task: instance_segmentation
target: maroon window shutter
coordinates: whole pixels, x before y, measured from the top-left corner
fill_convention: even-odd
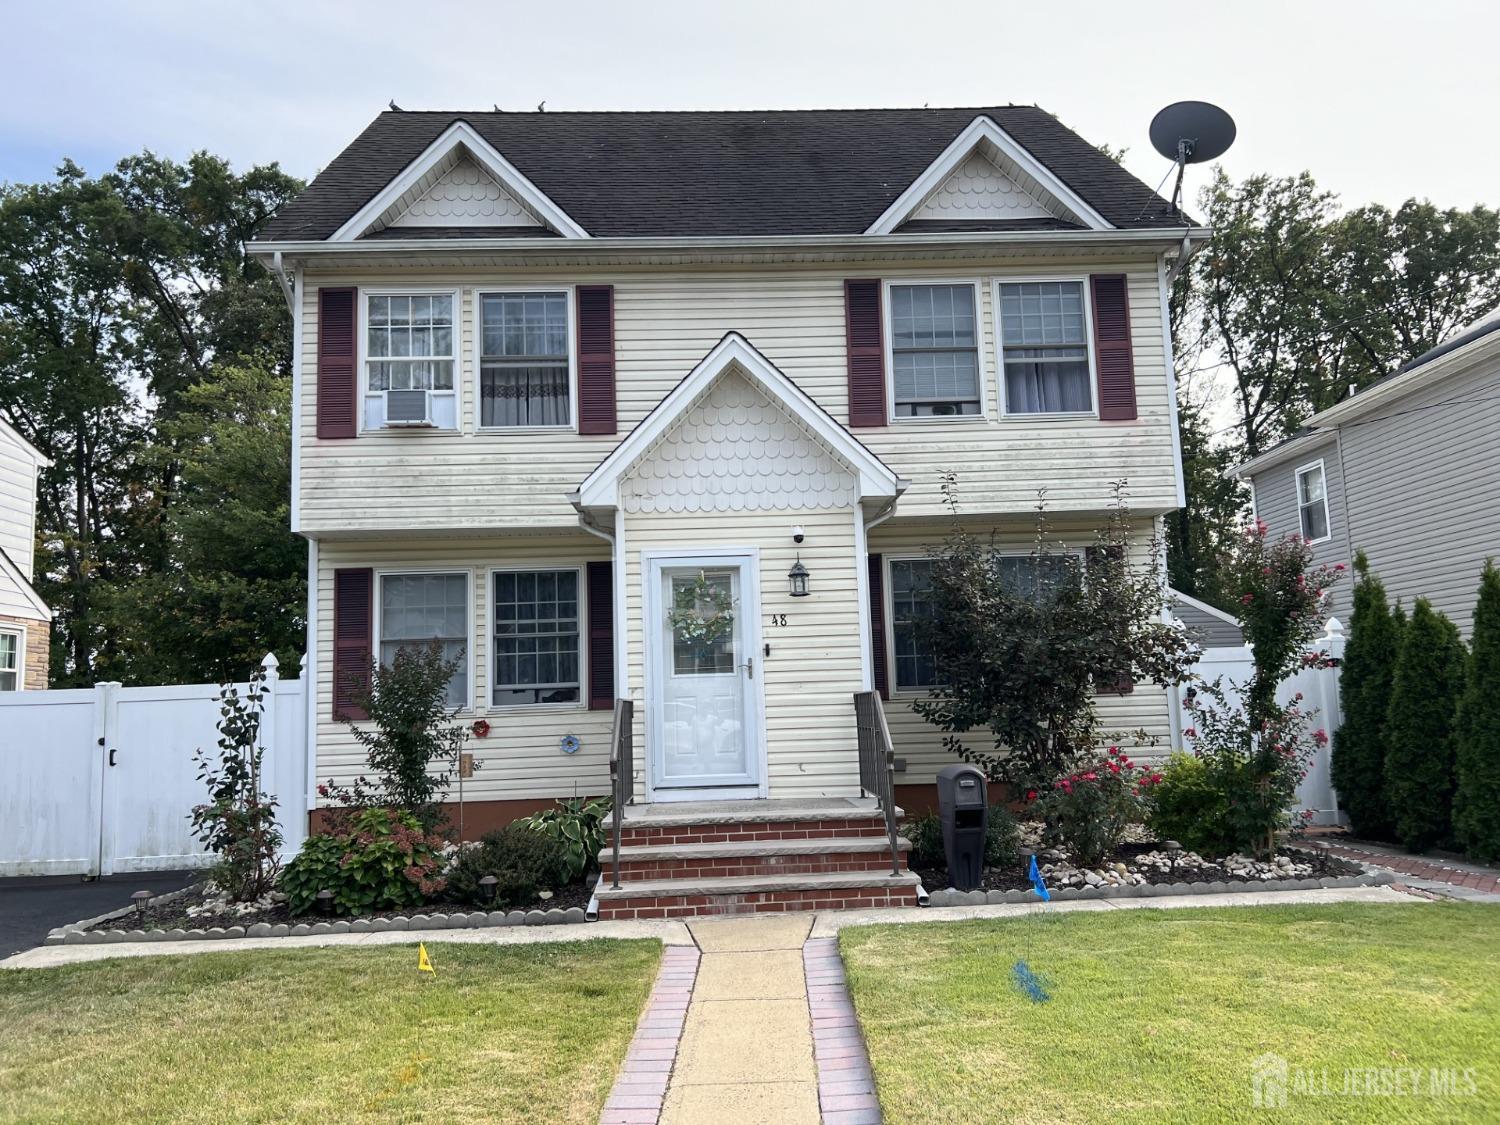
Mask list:
[[[611,435],[617,432],[615,385],[616,366],[613,315],[613,286],[579,286],[576,290],[579,402],[579,433],[593,435]]]
[[[1091,280],[1094,342],[1099,394],[1099,415],[1102,420],[1134,420],[1137,416],[1127,281],[1124,275],[1092,275]]]
[[[883,699],[890,699],[885,622],[885,603],[883,591],[883,555],[871,553],[868,557],[869,593],[871,636],[871,662],[873,685]]]
[[[613,708],[615,696],[613,659],[614,651],[612,577],[613,563],[600,561],[586,563],[588,632],[588,705],[590,709],[608,710]]]
[[[319,290],[318,315],[318,350],[316,400],[317,437],[323,439],[343,439],[356,437],[356,413],[357,381],[356,372],[357,290],[353,288],[323,288]]]
[[[887,425],[882,317],[881,284],[879,280],[845,280],[847,362],[848,370],[848,418],[850,427],[874,427]]]
[[[355,699],[369,684],[373,653],[372,617],[373,613],[373,570],[369,568],[339,568],[334,571],[333,626],[333,718],[338,719],[366,719],[365,709],[355,703]]]
[[[1133,693],[1134,680],[1128,668],[1122,671],[1109,665],[1106,660],[1094,676],[1096,692],[1104,692],[1124,695]],[[1124,558],[1124,548],[1118,544],[1105,547],[1089,547],[1086,551],[1086,561],[1088,570],[1094,570],[1105,565],[1106,561],[1116,561]]]

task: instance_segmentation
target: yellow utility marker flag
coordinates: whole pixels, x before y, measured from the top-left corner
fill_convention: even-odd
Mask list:
[[[435,970],[432,965],[426,950],[424,943],[419,943],[418,968],[419,972],[426,972],[435,974]]]

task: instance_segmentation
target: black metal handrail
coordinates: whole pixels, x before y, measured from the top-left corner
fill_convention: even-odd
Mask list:
[[[618,889],[620,885],[620,856],[624,808],[633,801],[634,791],[633,730],[633,701],[617,698],[614,704],[610,749],[610,771],[613,827],[612,840],[612,887]]]
[[[884,818],[890,845],[893,875],[901,875],[899,845],[894,796],[894,752],[879,693],[875,691],[854,693],[861,791],[864,796],[875,798]]]

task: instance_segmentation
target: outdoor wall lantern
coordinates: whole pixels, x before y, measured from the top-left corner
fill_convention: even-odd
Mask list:
[[[790,596],[794,598],[805,597],[809,595],[809,572],[800,561],[800,555],[788,573]]]

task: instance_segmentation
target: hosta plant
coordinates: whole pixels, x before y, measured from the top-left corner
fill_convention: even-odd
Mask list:
[[[537,813],[518,822],[555,840],[562,855],[568,882],[579,880],[597,864],[597,857],[605,845],[606,835],[602,821],[610,813],[611,803],[608,798],[583,799],[574,798],[557,802],[556,807]]]

